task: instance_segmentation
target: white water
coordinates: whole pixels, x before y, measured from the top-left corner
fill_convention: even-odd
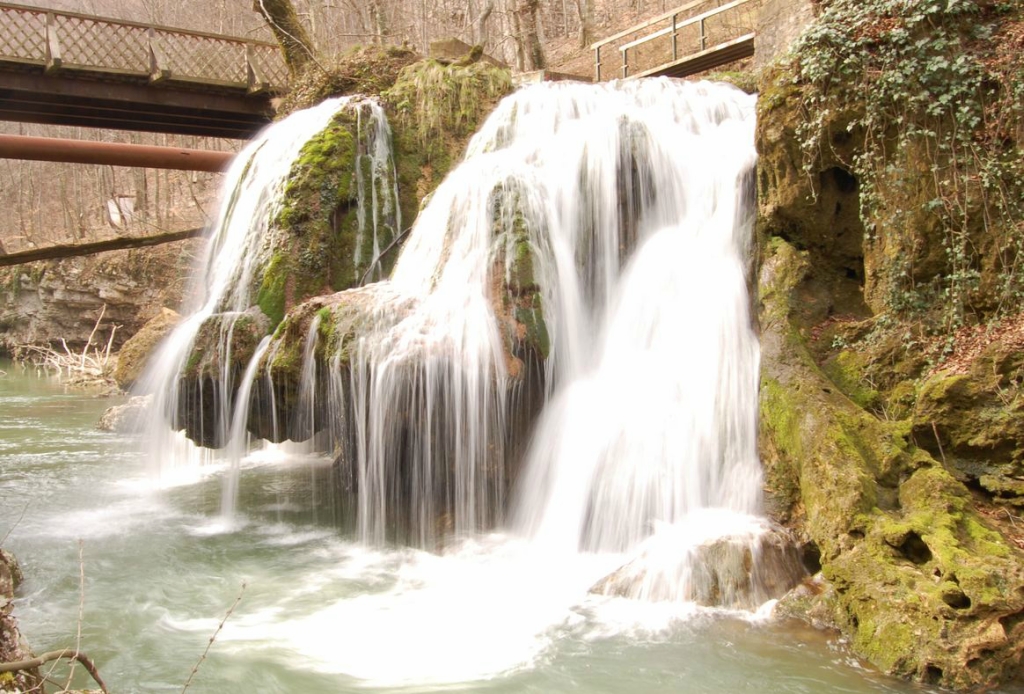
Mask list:
[[[419,218],[389,280],[347,293],[347,302],[364,304],[365,324],[346,344],[348,369],[339,351],[324,375],[313,361],[316,328],[307,331],[299,410],[290,416],[314,418],[313,393],[330,391],[327,418],[343,447],[357,495],[356,521],[361,540],[378,545],[390,538],[430,547],[449,534],[461,538],[501,524],[510,506],[506,472],[510,465],[509,391],[514,383],[495,306],[502,304],[500,272],[510,281],[521,243],[528,243],[550,349],[543,366],[548,405],[541,414],[512,508],[511,528],[559,551],[630,551],[660,526],[686,524],[692,514],[719,508],[746,518],[759,512],[761,476],[756,450],[757,345],[748,311],[745,270],[752,223],[750,179],[754,163],[754,98],[728,86],[661,79],[597,85],[547,83],[520,90],[502,102],[470,144],[466,158],[437,189]],[[205,263],[205,297],[165,347],[156,371],[163,377],[158,398],[166,412],[178,407],[177,382],[199,326],[217,310],[239,315],[254,303],[249,287],[266,255],[268,224],[291,162],[305,140],[324,126],[344,102],[335,101],[290,117],[254,141],[231,173],[228,198]],[[222,368],[216,417],[235,467],[250,446],[244,421],[249,397],[230,407],[234,372]],[[172,453],[161,469],[194,466],[195,450],[185,456],[164,440],[159,447]],[[233,320],[221,323],[222,351],[230,349]],[[388,151],[374,151],[374,161],[390,161]],[[387,128],[378,109],[374,128]],[[225,496],[225,509],[232,509],[234,493]]]
[[[238,322],[255,303],[253,286],[272,254],[275,241],[271,222],[279,209],[289,174],[304,145],[344,109],[353,109],[359,120],[357,129],[368,152],[357,156],[354,175],[359,193],[357,254],[366,233],[371,233],[374,252],[379,252],[379,219],[393,214],[400,220],[395,202],[397,182],[390,159],[385,156],[390,136],[383,110],[378,103],[357,96],[328,99],[316,107],[294,113],[263,130],[235,159],[226,175],[220,207],[183,312],[185,317],[160,346],[137,389],[155,396],[146,428],[149,454],[165,486],[194,481],[207,473],[227,466],[235,469],[252,444],[245,429],[251,383],[236,383],[237,374],[231,367],[232,336]],[[200,383],[197,388],[209,388],[215,417],[212,440],[227,443],[224,454],[197,446],[170,428],[180,429],[181,378],[200,330],[212,321],[218,334],[219,375],[215,381]],[[233,511],[234,493],[230,490],[224,495],[226,512]],[[253,359],[243,374],[246,379],[254,374],[259,359]],[[369,159],[369,181],[360,159]],[[233,394],[241,387],[247,397],[234,398]],[[362,200],[367,189],[372,200]],[[391,189],[395,195],[381,194]]]
[[[617,559],[610,554],[545,552],[533,543],[503,536],[481,536],[436,554],[412,549],[367,547],[338,535],[332,516],[333,469],[330,461],[297,454],[285,444],[248,456],[240,483],[240,514],[230,525],[217,518],[221,480],[215,475],[190,485],[161,490],[147,474],[147,458],[127,448],[118,436],[95,430],[95,423],[110,401],[67,391],[51,379],[36,378],[2,362],[8,377],[0,377],[0,532],[27,574],[15,607],[23,632],[37,653],[74,646],[82,595],[79,591],[79,539],[85,576],[81,647],[96,663],[111,689],[125,694],[180,690],[245,580],[247,587],[188,690],[195,694],[410,692],[582,692],[707,693],[910,692],[919,688],[888,680],[860,666],[830,633],[765,622],[762,614],[739,619],[684,603],[668,604],[586,595],[587,585]],[[80,671],[73,686],[86,689],[92,685]]]
[[[344,294],[370,317],[344,348],[323,370],[313,361],[316,326],[306,334],[299,416],[315,418],[312,393],[327,391],[332,440],[323,453],[344,449],[341,475],[354,481],[355,534],[364,546],[379,548],[394,540],[426,548],[449,545],[442,554],[383,552],[390,584],[362,595],[334,597],[293,613],[279,605],[235,621],[222,636],[225,641],[273,643],[319,672],[342,673],[376,686],[465,682],[534,667],[550,646],[553,632],[578,619],[593,583],[631,558],[656,557],[660,576],[687,578],[672,559],[685,563],[693,546],[722,534],[754,539],[762,483],[756,450],[757,345],[748,311],[745,266],[752,220],[749,180],[754,162],[754,98],[724,85],[644,80],[594,86],[552,82],[527,88],[504,100],[470,144],[466,160],[440,185],[421,214],[390,279]],[[163,351],[163,374],[179,374],[200,323],[215,312],[247,310],[253,299],[247,294],[288,158],[334,113],[335,103],[285,121],[286,148],[272,131],[253,144],[249,176],[261,176],[263,156],[272,157],[277,175],[254,181],[240,174],[234,186],[263,192],[232,194],[210,254],[205,298]],[[513,494],[508,479],[512,370],[497,315],[495,290],[514,273],[519,233],[528,241],[551,350],[543,365],[546,404]],[[235,470],[252,448],[244,429],[248,393],[220,415]],[[681,603],[654,609],[634,604],[622,621],[642,625],[653,615],[661,627],[696,610]],[[164,469],[210,467],[211,456],[188,444],[187,457],[163,439]],[[177,403],[176,375],[160,387],[166,409]],[[649,550],[658,537],[669,538],[670,552]],[[223,508],[234,509],[233,480]],[[216,525],[215,532],[237,531],[238,524]],[[497,525],[505,535],[481,535]],[[234,389],[227,373],[221,393]]]

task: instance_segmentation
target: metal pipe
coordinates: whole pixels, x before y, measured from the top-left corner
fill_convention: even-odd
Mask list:
[[[235,155],[231,152],[90,141],[10,135],[0,135],[0,158],[77,163],[214,172],[223,172]]]

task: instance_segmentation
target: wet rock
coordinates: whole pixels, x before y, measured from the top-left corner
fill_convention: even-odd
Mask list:
[[[656,601],[691,601],[703,605],[752,610],[771,599],[779,598],[801,581],[806,574],[792,538],[784,529],[774,528],[754,528],[750,533],[729,535],[706,541],[692,548],[680,548],[677,543],[646,543],[639,556],[600,581],[591,588],[593,593]]]
[[[31,658],[32,654],[22,639],[13,612],[13,599],[16,591],[22,580],[22,574],[17,562],[12,554],[0,547],[0,662],[12,662]],[[33,691],[37,688],[41,689],[42,683],[38,669],[31,669],[17,672],[0,674],[0,691]]]
[[[133,396],[128,402],[108,408],[101,417],[97,429],[117,433],[131,433],[139,429],[139,425],[152,401],[152,395],[145,396]]]

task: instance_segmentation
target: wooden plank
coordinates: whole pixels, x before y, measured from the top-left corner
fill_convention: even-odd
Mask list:
[[[697,23],[706,19],[744,4],[751,0],[734,0],[726,4],[676,23],[675,28],[676,31],[687,26]],[[619,48],[620,51],[625,51],[659,37],[673,32],[672,26],[667,28],[633,41],[624,45]]]
[[[674,16],[685,12],[701,5],[707,4],[714,0],[696,0],[696,1],[683,5],[638,25],[625,30],[591,45],[591,49],[595,49],[618,40],[625,37],[659,23]]]
[[[45,71],[47,75],[52,75],[57,73],[61,69],[63,62],[62,57],[62,53],[55,26],[53,13],[51,12],[46,14],[46,25],[45,29],[46,37],[46,66]]]
[[[722,43],[700,52],[689,55],[679,60],[656,67],[635,75],[630,76],[630,79],[652,76],[660,76],[683,77],[691,75],[754,55],[754,33],[750,33],[735,39]]]
[[[155,30],[162,32],[198,37],[218,39],[240,44],[252,43],[277,49],[280,47],[276,43],[237,36],[216,34],[216,33],[177,28],[159,24],[145,23],[75,12],[42,9],[42,8],[6,2],[0,2],[0,10],[8,10],[32,14],[43,14],[49,11],[58,16],[87,20],[112,25]]]
[[[204,231],[203,227],[177,232],[168,232],[141,237],[122,237],[95,242],[80,244],[58,245],[7,254],[0,254],[0,267],[12,266],[32,262],[82,256],[111,251],[153,246],[180,241],[201,236]]]
[[[149,80],[151,84],[158,84],[167,80],[171,77],[171,71],[168,65],[167,59],[159,44],[156,33],[152,28],[147,31],[147,46],[150,64],[149,71]]]

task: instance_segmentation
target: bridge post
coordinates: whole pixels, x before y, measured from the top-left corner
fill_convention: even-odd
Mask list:
[[[672,41],[671,39],[672,46],[672,57],[673,61],[678,60],[678,51],[677,20],[678,14],[672,14]]]
[[[626,78],[628,75],[628,56],[627,58],[628,51],[628,47],[624,47],[620,50],[622,58],[621,74],[622,78]]]
[[[254,45],[250,43],[246,45],[246,63],[248,87],[247,91],[250,95],[257,94],[261,94],[269,91],[270,83],[265,78],[257,62]]]
[[[707,38],[705,24],[705,19],[702,17],[699,23],[700,35],[700,50],[703,51],[706,49]]]
[[[166,58],[157,42],[156,31],[152,28],[147,29],[147,41],[150,65],[150,72],[149,81],[154,84],[162,82],[170,78],[171,72],[167,63]]]
[[[596,82],[601,82],[601,62],[600,55],[601,49],[600,45],[595,47],[595,54]]]
[[[45,74],[52,75],[59,71],[62,65],[62,60],[61,49],[56,31],[56,21],[54,13],[48,12],[46,15],[45,34],[46,40],[46,65],[44,69]]]

